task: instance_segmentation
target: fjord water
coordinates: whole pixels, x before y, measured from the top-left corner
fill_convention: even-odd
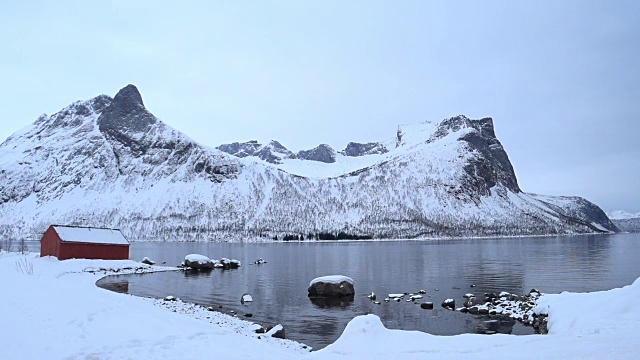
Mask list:
[[[200,253],[215,259],[224,257],[239,259],[244,265],[238,270],[216,270],[204,273],[187,271],[106,277],[97,284],[102,287],[140,296],[160,298],[173,294],[185,301],[215,307],[224,312],[235,311],[241,316],[249,312],[255,316],[250,320],[268,325],[280,323],[285,326],[287,338],[299,341],[318,349],[336,340],[350,320],[357,315],[371,313],[378,315],[387,327],[408,330],[418,330],[439,335],[496,332],[531,335],[532,330],[507,319],[492,321],[495,317],[464,314],[443,309],[440,305],[445,298],[454,298],[458,306],[462,306],[463,294],[471,292],[481,297],[484,293],[506,291],[522,295],[534,287],[545,293],[600,291],[631,284],[640,274],[640,234],[618,234],[614,235],[414,241],[335,242],[243,243],[132,243],[131,259],[139,260],[148,255],[159,264],[178,265],[189,253]],[[344,274],[354,279],[356,292],[353,302],[339,301],[335,303],[313,302],[307,297],[308,282],[319,275]],[[431,301],[435,305],[433,310],[422,310],[418,304],[404,301],[386,303],[382,301],[388,293],[416,292],[421,289],[427,290],[422,301]],[[250,293],[255,301],[241,305],[240,300],[243,293]],[[366,295],[374,291],[382,304],[376,306]],[[264,258],[268,263],[261,265],[249,265],[258,258]]]

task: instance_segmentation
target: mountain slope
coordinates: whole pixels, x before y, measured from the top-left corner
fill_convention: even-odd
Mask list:
[[[606,214],[611,220],[621,231],[630,232],[640,232],[640,213],[632,213],[622,210],[615,210]]]
[[[521,192],[507,154],[495,136],[492,119],[473,120],[460,116],[437,122],[400,126],[395,141],[396,147],[368,145],[361,156],[349,157],[326,148],[307,155],[317,160],[280,158],[281,165],[259,157],[261,149],[286,154],[274,141],[266,147],[256,143],[253,153],[241,158],[239,144],[234,156],[219,150],[200,145],[162,122],[146,110],[138,90],[129,84],[113,98],[103,95],[90,100],[77,102],[51,116],[42,116],[33,124],[8,138],[0,147],[0,232],[6,234],[37,232],[52,223],[118,227],[132,240],[207,240],[281,236],[291,234],[316,237],[321,233],[342,233],[381,238],[452,236],[556,234],[618,231],[596,206],[580,198],[562,198],[562,202],[576,205],[561,207],[550,197],[543,198]]]

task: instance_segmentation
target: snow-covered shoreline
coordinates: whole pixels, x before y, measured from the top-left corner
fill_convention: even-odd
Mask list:
[[[205,356],[250,359],[278,358],[283,359],[386,358],[399,356],[410,359],[431,357],[452,359],[465,358],[482,359],[500,356],[520,358],[636,358],[640,348],[637,338],[640,327],[640,313],[635,302],[640,295],[640,279],[623,288],[591,293],[566,293],[541,296],[535,311],[549,314],[549,336],[486,335],[468,334],[453,336],[436,336],[420,332],[386,329],[375,315],[358,316],[352,320],[337,341],[323,349],[309,353],[299,343],[256,335],[251,330],[251,323],[191,304],[162,304],[161,300],[149,299],[111,292],[94,286],[98,279],[112,273],[167,271],[175,268],[151,266],[132,261],[75,260],[58,261],[54,258],[0,253],[0,281],[4,290],[0,300],[0,317],[6,325],[0,340],[0,359],[26,359],[97,358],[101,359],[198,358]]]

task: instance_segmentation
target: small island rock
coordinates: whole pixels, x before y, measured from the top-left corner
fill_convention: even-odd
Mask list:
[[[203,255],[197,254],[190,254],[185,256],[184,265],[193,269],[200,270],[206,270],[213,269],[215,263],[211,259]]]
[[[311,281],[308,290],[308,296],[333,297],[354,296],[355,292],[353,283],[354,283],[352,279],[348,277],[340,275],[329,276],[319,277]]]

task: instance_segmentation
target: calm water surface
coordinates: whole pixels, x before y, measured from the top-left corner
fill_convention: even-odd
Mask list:
[[[141,260],[146,255],[160,264],[177,265],[190,253],[200,253],[216,259],[224,257],[239,259],[244,266],[237,270],[215,270],[207,273],[191,272],[174,272],[133,275],[110,276],[100,281],[99,286],[140,296],[162,298],[171,294],[189,302],[219,307],[222,312],[254,313],[253,321],[269,325],[280,323],[285,326],[287,338],[299,341],[318,349],[335,341],[352,318],[361,314],[373,313],[379,316],[387,327],[446,335],[466,333],[483,333],[488,330],[517,334],[531,334],[532,330],[506,319],[488,323],[489,316],[463,314],[442,309],[440,305],[445,298],[454,298],[460,307],[464,294],[506,291],[521,294],[535,288],[547,293],[597,291],[628,285],[640,276],[640,234],[619,234],[611,235],[498,239],[469,239],[436,241],[277,243],[268,244],[208,243],[134,243],[131,247],[131,259]],[[307,296],[308,282],[319,275],[345,274],[355,280],[355,300],[332,303],[312,302]],[[423,310],[416,304],[405,301],[375,304],[365,296],[373,291],[381,301],[388,293],[417,292],[420,288],[427,291],[424,301],[434,301],[435,310]],[[242,293],[250,293],[255,301],[245,306],[240,302]],[[261,265],[249,265],[260,256],[269,263]]]

